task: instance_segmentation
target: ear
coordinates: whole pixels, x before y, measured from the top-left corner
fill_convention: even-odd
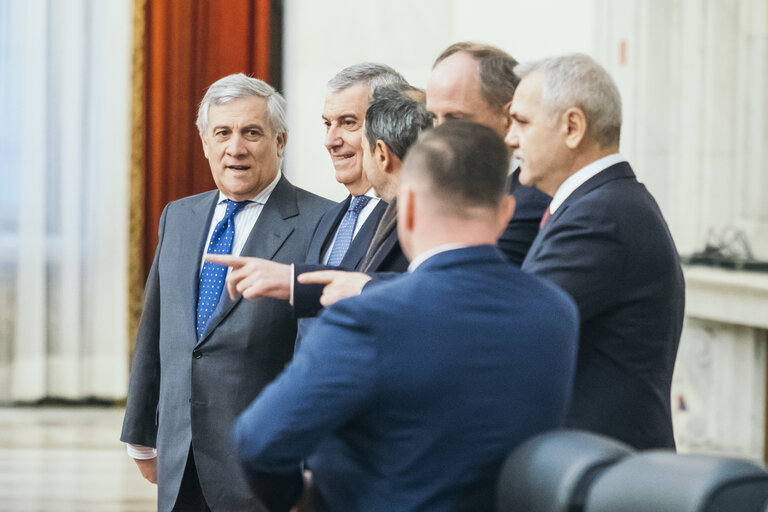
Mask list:
[[[204,154],[207,160],[208,157],[209,159],[208,152],[208,145],[207,138],[201,133],[199,133],[202,143]]]
[[[575,107],[571,107],[564,112],[562,116],[563,127],[565,134],[565,141],[569,149],[577,149],[586,136],[587,124],[584,112],[579,108]]]
[[[282,158],[284,154],[285,147],[287,142],[287,134],[288,133],[284,132],[277,135],[277,147],[278,157]]]
[[[402,222],[404,228],[408,231],[413,231],[415,223],[415,195],[412,188],[408,187],[404,191],[403,197],[398,196],[398,201],[404,201],[402,211],[398,212],[398,223]],[[402,217],[399,216],[402,212]]]
[[[512,100],[504,105],[502,113],[504,120],[504,133],[507,134],[512,124],[512,120],[511,109]]]
[[[378,139],[373,150],[374,159],[378,167],[383,171],[387,172],[389,167],[391,167],[391,162],[392,154],[388,146],[384,142],[382,139]]]

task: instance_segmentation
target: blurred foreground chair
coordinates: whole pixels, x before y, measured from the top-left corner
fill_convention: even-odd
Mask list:
[[[576,430],[556,430],[539,435],[525,442],[510,454],[503,465],[497,487],[496,512],[576,512],[582,510],[585,494],[590,485],[606,468],[634,451],[628,445],[600,435]],[[614,508],[613,512],[623,510]]]
[[[677,454],[665,451],[649,451],[627,457],[608,469],[597,478],[587,493],[584,512],[765,512],[768,501],[768,473],[762,468],[748,461],[723,457],[691,454]]]

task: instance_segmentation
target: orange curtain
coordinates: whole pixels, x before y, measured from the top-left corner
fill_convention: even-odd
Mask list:
[[[281,58],[281,5],[279,0],[147,0],[144,6],[144,106],[143,241],[143,276],[147,274],[157,242],[157,226],[164,205],[172,200],[214,188],[208,164],[204,157],[195,124],[197,107],[207,87],[217,79],[232,73],[241,72],[265,80],[280,90]]]

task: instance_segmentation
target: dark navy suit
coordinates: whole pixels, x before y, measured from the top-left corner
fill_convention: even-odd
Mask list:
[[[452,250],[432,256],[413,272],[366,288],[361,295],[345,299],[324,310],[310,333],[313,343],[306,343],[278,379],[239,417],[234,434],[245,466],[256,481],[268,474],[287,476],[295,472],[301,460],[312,454],[313,479],[324,511],[492,511],[495,480],[505,456],[527,437],[562,424],[570,396],[578,335],[577,311],[571,299],[559,289],[507,263],[497,247],[484,245]]]
[[[521,185],[519,181],[519,167],[509,176],[509,188],[516,201],[516,205],[513,217],[498,241],[498,246],[505,254],[509,262],[519,266],[521,265],[533,241],[538,233],[540,221],[552,198],[534,187]]]
[[[573,297],[579,309],[581,326],[579,353],[572,407],[568,419],[568,425],[593,431],[619,439],[639,449],[674,448],[670,406],[670,386],[682,326],[684,310],[684,282],[677,251],[661,212],[652,196],[637,180],[629,164],[622,162],[603,170],[576,189],[549,219],[534,242],[522,267],[525,271],[549,278]]]
[[[328,210],[320,220],[308,248],[305,264],[295,264],[295,277],[305,272],[316,270],[336,268],[323,265],[323,257],[333,241],[336,232],[351,202],[352,195]],[[378,225],[387,206],[386,202],[380,200],[358,231],[339,265],[340,269],[349,270],[357,270],[370,245]],[[304,284],[294,280],[294,312],[298,318],[314,317],[321,308],[319,301],[324,286]]]

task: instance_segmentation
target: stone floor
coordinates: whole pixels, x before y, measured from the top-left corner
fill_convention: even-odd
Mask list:
[[[144,480],[118,440],[123,412],[120,408],[40,407],[0,407],[0,512],[140,512],[156,510],[156,487]]]

